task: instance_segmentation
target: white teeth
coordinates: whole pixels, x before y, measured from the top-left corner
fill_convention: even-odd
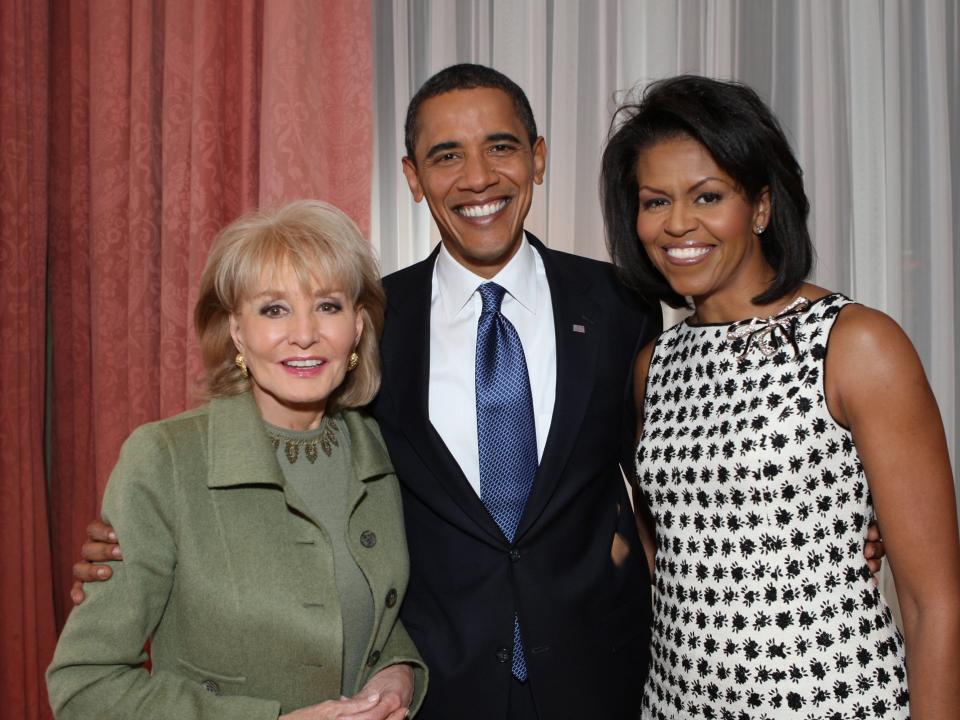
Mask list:
[[[703,255],[710,251],[711,247],[704,247],[675,247],[666,249],[666,253],[671,257],[679,259],[688,259],[698,257]]]
[[[319,366],[323,364],[323,360],[311,359],[307,359],[303,360],[290,360],[285,363],[289,366],[297,368],[310,368]]]
[[[461,206],[457,208],[457,212],[465,217],[478,218],[489,216],[498,212],[507,205],[507,200],[501,200],[489,203],[480,206]]]

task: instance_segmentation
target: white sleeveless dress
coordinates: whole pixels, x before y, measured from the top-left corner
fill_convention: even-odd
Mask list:
[[[873,509],[868,486],[850,433],[831,417],[824,399],[824,360],[831,326],[848,299],[833,293],[783,317],[776,328],[728,340],[729,325],[679,325],[660,335],[649,368],[642,433],[637,452],[638,479],[656,523],[657,546],[651,668],[644,688],[643,717],[657,720],[794,718],[800,720],[900,719],[909,717],[903,642],[884,600],[872,582],[861,550]]]

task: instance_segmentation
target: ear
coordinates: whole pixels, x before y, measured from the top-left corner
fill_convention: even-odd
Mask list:
[[[358,347],[364,327],[364,310],[363,305],[358,304],[355,308],[355,322],[356,326],[355,331],[355,335],[354,350]]]
[[[229,327],[231,336],[235,346],[239,352],[243,352],[243,347],[244,347],[240,331],[239,316],[236,314],[231,314],[229,320]]]
[[[533,146],[534,174],[534,182],[538,185],[542,184],[544,177],[546,167],[547,153],[547,146],[544,138],[540,135],[535,141]]]
[[[415,202],[419,203],[423,199],[424,195],[421,185],[416,164],[411,158],[406,156],[402,158],[402,169]]]
[[[769,187],[764,187],[755,203],[752,221],[753,228],[761,227],[765,229],[769,224],[771,216],[771,199]]]

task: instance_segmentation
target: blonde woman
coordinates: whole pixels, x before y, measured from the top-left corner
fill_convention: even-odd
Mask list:
[[[408,565],[398,484],[375,422],[357,409],[370,401],[379,387],[378,341],[385,300],[373,254],[353,223],[338,209],[317,201],[298,201],[274,213],[247,215],[225,228],[211,247],[194,317],[206,371],[210,401],[196,409],[137,429],[126,442],[104,495],[103,514],[123,546],[123,562],[113,564],[113,581],[88,589],[89,598],[70,615],[48,673],[49,696],[57,718],[324,720],[338,718],[398,720],[420,705],[426,686],[426,668],[397,617],[407,583]],[[144,669],[149,641],[152,671]]]

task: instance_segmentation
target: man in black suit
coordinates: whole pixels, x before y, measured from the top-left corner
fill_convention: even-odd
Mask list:
[[[384,278],[389,303],[382,345],[383,385],[374,409],[402,485],[411,565],[410,584],[401,617],[431,670],[430,688],[419,717],[427,719],[556,718],[636,718],[646,669],[650,614],[649,576],[619,465],[630,462],[634,423],[627,390],[634,350],[660,330],[659,309],[644,309],[617,281],[610,265],[550,250],[523,229],[535,185],[542,182],[547,154],[524,92],[504,75],[484,66],[460,65],[442,70],[426,82],[409,104],[403,169],[415,200],[426,199],[443,240],[428,259]],[[516,327],[528,368],[539,464],[511,541],[488,510],[479,475],[475,360],[482,302],[477,289],[490,280],[505,288],[501,313]],[[523,652],[520,673],[513,653]],[[515,621],[523,641],[514,642]]]

